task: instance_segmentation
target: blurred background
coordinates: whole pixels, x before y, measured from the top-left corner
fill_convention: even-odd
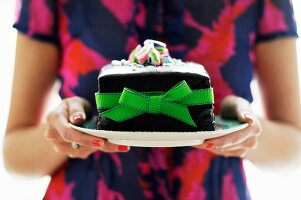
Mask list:
[[[26,178],[13,175],[7,174],[3,166],[2,149],[3,137],[9,106],[11,86],[14,62],[15,47],[16,31],[11,27],[14,20],[14,14],[15,0],[0,0],[0,64],[0,89],[1,93],[0,102],[0,146],[1,150],[0,159],[0,200],[40,200],[43,196],[47,185],[50,179],[49,177],[37,178]],[[247,179],[251,195],[254,200],[265,200],[269,199],[278,200],[297,200],[301,199],[301,191],[300,187],[301,183],[301,165],[299,170],[279,174],[275,172],[265,171],[256,167],[246,160],[245,165],[247,175]],[[294,6],[296,19],[299,29],[299,35],[301,35],[301,0],[292,0]],[[298,47],[299,75],[301,80],[301,39],[298,39]],[[260,103],[256,101],[253,103],[254,109],[260,109]],[[253,82],[252,88],[255,96],[259,94],[256,93],[256,82]],[[23,147],[15,147],[20,149],[21,152]],[[56,102],[54,102],[52,106],[56,106]]]

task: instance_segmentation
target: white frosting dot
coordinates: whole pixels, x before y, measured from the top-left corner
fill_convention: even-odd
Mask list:
[[[127,60],[123,59],[121,61],[122,65],[129,65],[131,63]]]
[[[122,64],[122,62],[118,60],[112,60],[111,63],[113,66],[121,66]]]

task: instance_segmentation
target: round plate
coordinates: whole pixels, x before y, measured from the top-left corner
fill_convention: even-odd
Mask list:
[[[242,123],[235,120],[223,119],[217,116],[215,122],[216,120],[216,131],[183,132],[161,132],[127,131],[117,131],[101,130],[97,130],[91,127],[86,128],[77,126],[69,123],[70,127],[84,133],[98,137],[104,138],[108,139],[109,142],[120,145],[124,145],[142,147],[168,147],[187,146],[191,146],[201,144],[204,140],[218,137],[223,136],[245,128],[249,125],[246,123]]]

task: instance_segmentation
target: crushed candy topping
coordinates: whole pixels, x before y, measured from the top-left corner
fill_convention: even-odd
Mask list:
[[[159,41],[148,39],[144,41],[143,46],[139,45],[136,46],[132,51],[129,56],[128,60],[122,59],[121,61],[117,60],[114,60],[110,63],[114,66],[127,65],[131,65],[139,67],[154,66],[158,67],[159,66],[168,66],[175,65],[173,64],[179,65],[183,64],[182,60],[178,59],[171,58],[169,54],[169,52],[165,43]]]

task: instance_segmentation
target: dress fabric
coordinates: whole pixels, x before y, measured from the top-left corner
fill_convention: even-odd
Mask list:
[[[97,90],[97,78],[100,68],[112,60],[126,58],[132,49],[138,44],[149,38],[164,41],[168,46],[171,56],[188,61],[193,61],[204,65],[211,78],[215,94],[215,113],[218,115],[220,102],[225,96],[233,94],[244,98],[251,102],[252,98],[250,86],[254,71],[253,66],[255,61],[254,48],[257,44],[284,37],[297,37],[297,32],[290,0],[122,0],[24,0],[18,2],[16,20],[14,27],[20,32],[34,39],[53,44],[61,51],[60,67],[57,76],[61,83],[60,94],[62,98],[80,96],[88,99],[96,113],[94,94]],[[242,160],[240,158],[216,156],[207,151],[189,147],[167,148],[144,148],[132,147],[129,153],[110,153],[98,152],[93,154],[86,159],[71,159],[53,175],[45,195],[44,199],[49,200],[87,200],[160,199],[169,200],[173,199],[194,200],[241,200],[250,199],[246,183]]]

